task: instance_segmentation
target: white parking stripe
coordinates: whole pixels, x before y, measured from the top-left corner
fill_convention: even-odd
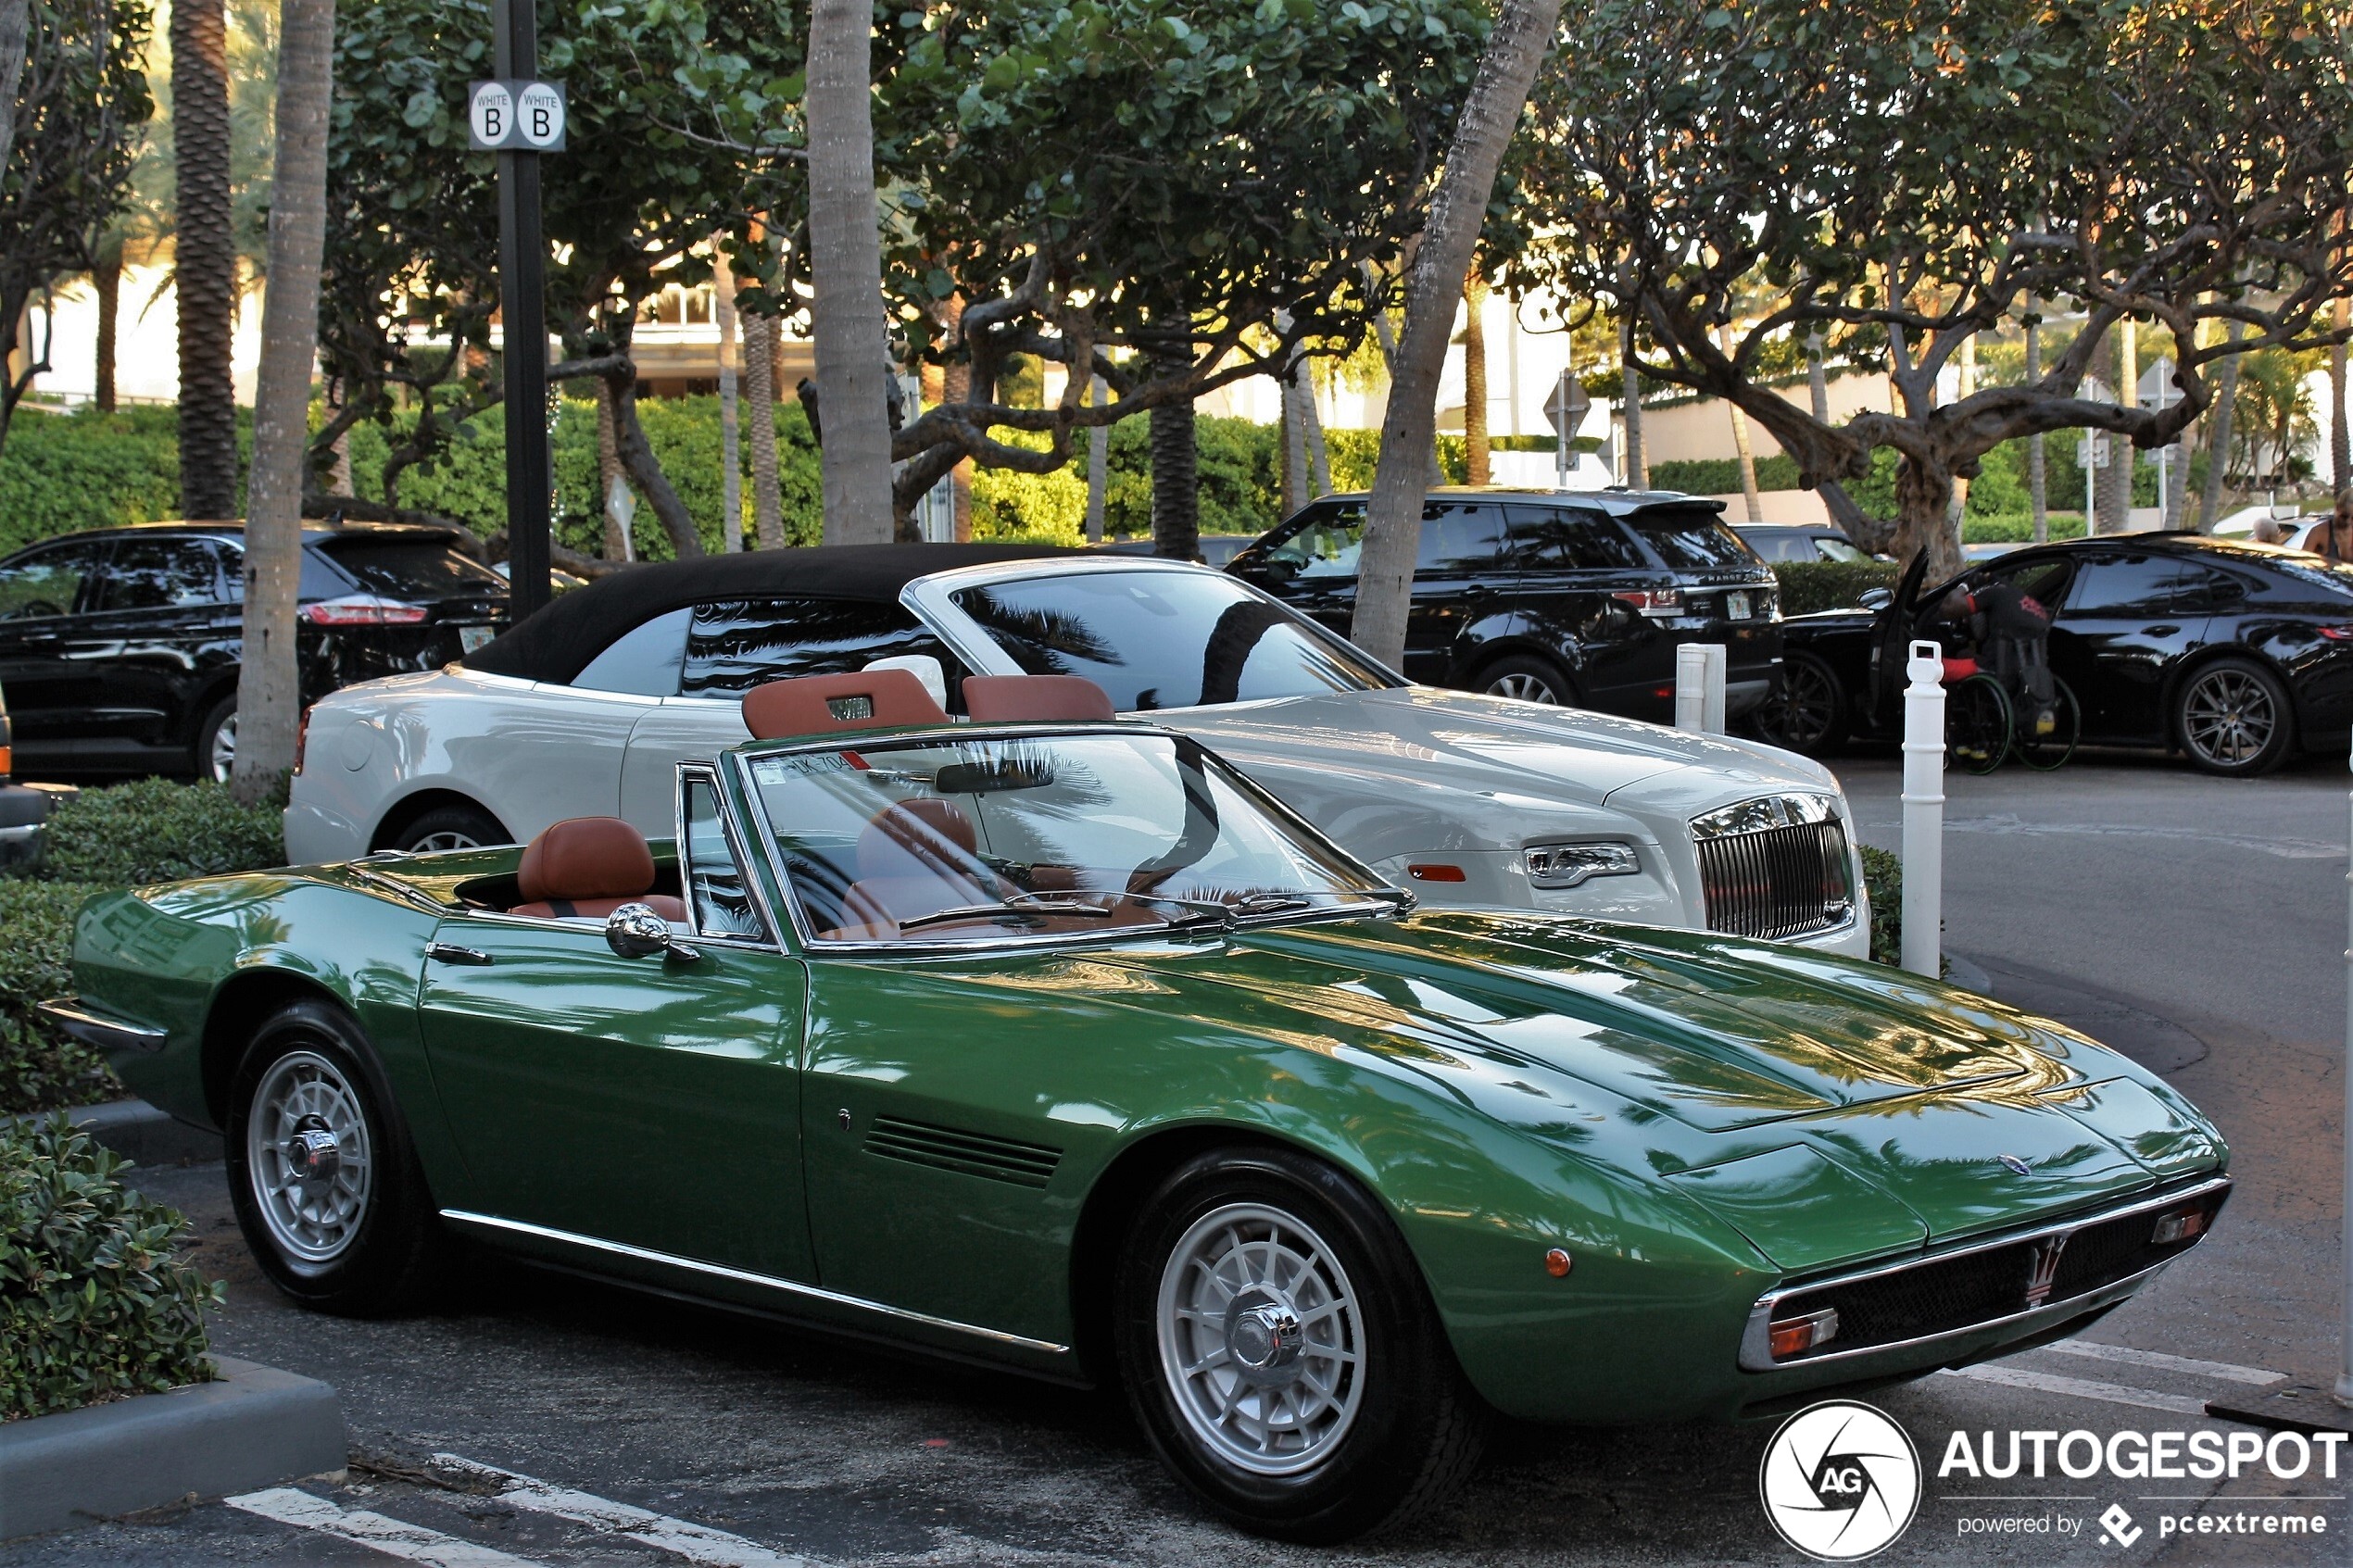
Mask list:
[[[732,1534],[580,1491],[556,1486],[528,1476],[447,1454],[435,1454],[436,1464],[501,1485],[498,1499],[514,1507],[613,1532],[710,1568],[821,1568],[811,1559],[776,1552]]]
[[[2007,1366],[1982,1365],[1960,1369],[1947,1369],[1940,1374],[2005,1386],[2195,1416],[2205,1415],[2205,1400],[2120,1385],[2036,1373]]]
[[[2241,1384],[2259,1386],[2286,1380],[2287,1374],[2267,1370],[2177,1356],[2111,1344],[2081,1340],[2066,1340],[2045,1345],[2039,1348],[2077,1357],[2133,1364],[2191,1375],[2209,1376]]]
[[[280,1487],[226,1499],[230,1506],[273,1521],[323,1534],[432,1568],[542,1568],[546,1565],[366,1511],[347,1510],[294,1488]]]

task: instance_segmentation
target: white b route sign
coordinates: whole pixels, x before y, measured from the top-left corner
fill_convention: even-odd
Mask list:
[[[476,151],[560,152],[565,149],[567,99],[563,83],[521,80],[495,80],[471,83],[469,109],[470,148]]]

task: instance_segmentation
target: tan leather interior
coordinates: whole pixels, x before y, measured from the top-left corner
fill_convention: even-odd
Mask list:
[[[947,722],[948,718],[913,673],[904,670],[886,669],[837,674],[796,677],[754,686],[742,699],[743,719],[752,737],[762,740]]]
[[[1021,675],[1017,676],[970,676],[963,681],[963,691],[969,717],[976,722],[1091,721],[1111,720],[1116,716],[1110,696],[1099,684],[1084,677],[1068,675]]]
[[[557,822],[534,838],[525,848],[517,872],[518,891],[522,900],[508,912],[542,918],[605,918],[624,903],[643,902],[674,923],[686,919],[684,904],[677,897],[649,893],[656,879],[656,866],[645,837],[627,822],[613,817],[586,817]]]

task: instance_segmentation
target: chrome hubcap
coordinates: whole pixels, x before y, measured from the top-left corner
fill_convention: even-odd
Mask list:
[[[2253,760],[2270,744],[2277,721],[2271,694],[2259,681],[2242,671],[2223,670],[2201,677],[2193,686],[2183,709],[2184,742],[2208,761],[2227,766],[2242,765]]]
[[[364,1221],[372,1188],[370,1138],[357,1093],[333,1064],[316,1053],[296,1050],[274,1062],[257,1089],[248,1119],[247,1160],[252,1193],[272,1239],[289,1259],[308,1263],[330,1262],[349,1248]]]
[[[229,783],[233,773],[236,745],[237,717],[233,711],[215,733],[211,743],[208,763],[211,777],[218,783]]]
[[[1557,705],[1559,699],[1551,685],[1540,676],[1516,672],[1500,676],[1491,683],[1487,692],[1491,695],[1547,705]]]
[[[1353,1423],[1362,1401],[1365,1359],[1361,1314],[1352,1286],[1328,1246],[1311,1228],[1277,1209],[1238,1203],[1214,1210],[1192,1224],[1169,1255],[1159,1293],[1158,1333],[1164,1377],[1194,1436],[1220,1459],[1258,1475],[1294,1474],[1328,1459]]]
[[[428,853],[458,849],[479,847],[479,842],[471,835],[456,831],[446,831],[427,834],[417,840],[410,847],[413,853]]]

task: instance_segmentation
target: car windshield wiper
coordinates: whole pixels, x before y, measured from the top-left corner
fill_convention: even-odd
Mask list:
[[[949,908],[915,915],[895,921],[897,927],[903,932],[933,924],[964,921],[988,919],[1027,922],[1037,918],[1032,911],[1009,903],[994,905],[972,905]]]

